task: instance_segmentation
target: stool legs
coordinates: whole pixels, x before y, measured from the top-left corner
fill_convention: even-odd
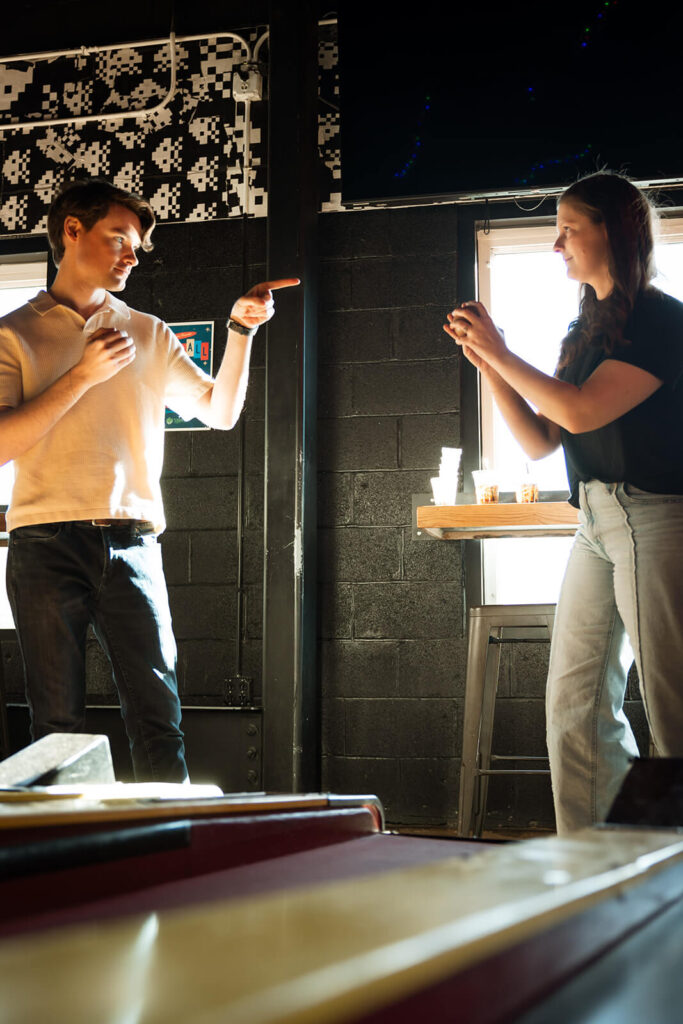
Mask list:
[[[478,617],[470,616],[469,623],[465,702],[463,724],[462,758],[461,762],[458,831],[458,836],[471,836],[472,832],[475,804],[475,799],[479,804],[480,790],[479,784],[481,776],[477,775],[480,730],[483,706],[489,633],[486,623]]]
[[[481,722],[477,768],[485,770],[490,769],[494,718],[501,657],[501,644],[491,641],[493,633],[501,630],[489,630],[487,636],[485,679],[481,710]],[[481,836],[487,803],[489,775],[475,774],[475,806],[473,820],[473,836]]]
[[[463,728],[458,827],[458,835],[464,837],[479,836],[483,827],[487,800],[489,775],[480,772],[490,772],[493,726],[501,653],[501,643],[516,639],[544,639],[552,634],[555,612],[555,605],[521,605],[517,606],[483,606],[470,609],[468,628],[468,648]],[[504,774],[516,774],[514,770],[506,770]],[[501,773],[498,769],[491,774]]]

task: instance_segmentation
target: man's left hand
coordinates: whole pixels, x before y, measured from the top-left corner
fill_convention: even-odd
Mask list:
[[[264,282],[256,285],[234,303],[230,317],[248,328],[256,328],[270,319],[275,313],[273,291],[299,285],[300,281],[297,277]]]

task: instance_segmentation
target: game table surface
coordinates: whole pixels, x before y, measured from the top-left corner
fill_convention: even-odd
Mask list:
[[[380,801],[364,796],[245,794],[189,801],[100,800],[72,798],[0,805],[0,1019],[4,1022],[187,1022],[246,1024],[460,1020],[474,1023],[546,1018],[553,1000],[570,999],[551,1019],[572,1021],[570,995],[583,1014],[587,995],[576,995],[576,985],[589,986],[598,969],[612,978],[612,1008],[622,1024],[647,1009],[648,1024],[658,1021],[656,1002],[672,998],[679,984],[683,895],[683,837],[674,830],[596,829],[565,839],[552,838],[499,844],[468,840],[397,835],[384,831]],[[654,931],[664,932],[673,965],[651,954]],[[623,973],[615,964],[622,957],[636,957],[639,969]],[[643,992],[624,995],[626,975],[630,984],[648,976]],[[606,983],[593,981],[594,998],[605,1002]],[[653,981],[643,966],[665,973]]]

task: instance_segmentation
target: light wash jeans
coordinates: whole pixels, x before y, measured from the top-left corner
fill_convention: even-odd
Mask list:
[[[580,527],[569,559],[557,608],[551,651],[547,695],[548,747],[558,832],[562,834],[604,820],[638,749],[623,711],[627,674],[634,656],[650,732],[659,755],[683,757],[683,495],[655,495],[626,484],[606,484],[592,480],[580,491]]]
[[[136,523],[102,527],[74,521],[21,527],[10,533],[7,573],[7,586],[23,660],[33,739],[51,732],[84,732],[85,715],[85,653],[87,628],[90,623],[112,664],[137,781],[183,782],[187,776],[175,667],[176,651],[160,552],[156,537]]]

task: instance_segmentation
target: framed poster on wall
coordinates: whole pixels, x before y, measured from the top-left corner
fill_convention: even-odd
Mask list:
[[[183,346],[193,362],[210,375],[212,374],[213,350],[213,321],[201,322],[168,323],[168,325]],[[206,430],[211,429],[197,419],[185,420],[173,411],[167,408],[165,414],[165,430]]]

